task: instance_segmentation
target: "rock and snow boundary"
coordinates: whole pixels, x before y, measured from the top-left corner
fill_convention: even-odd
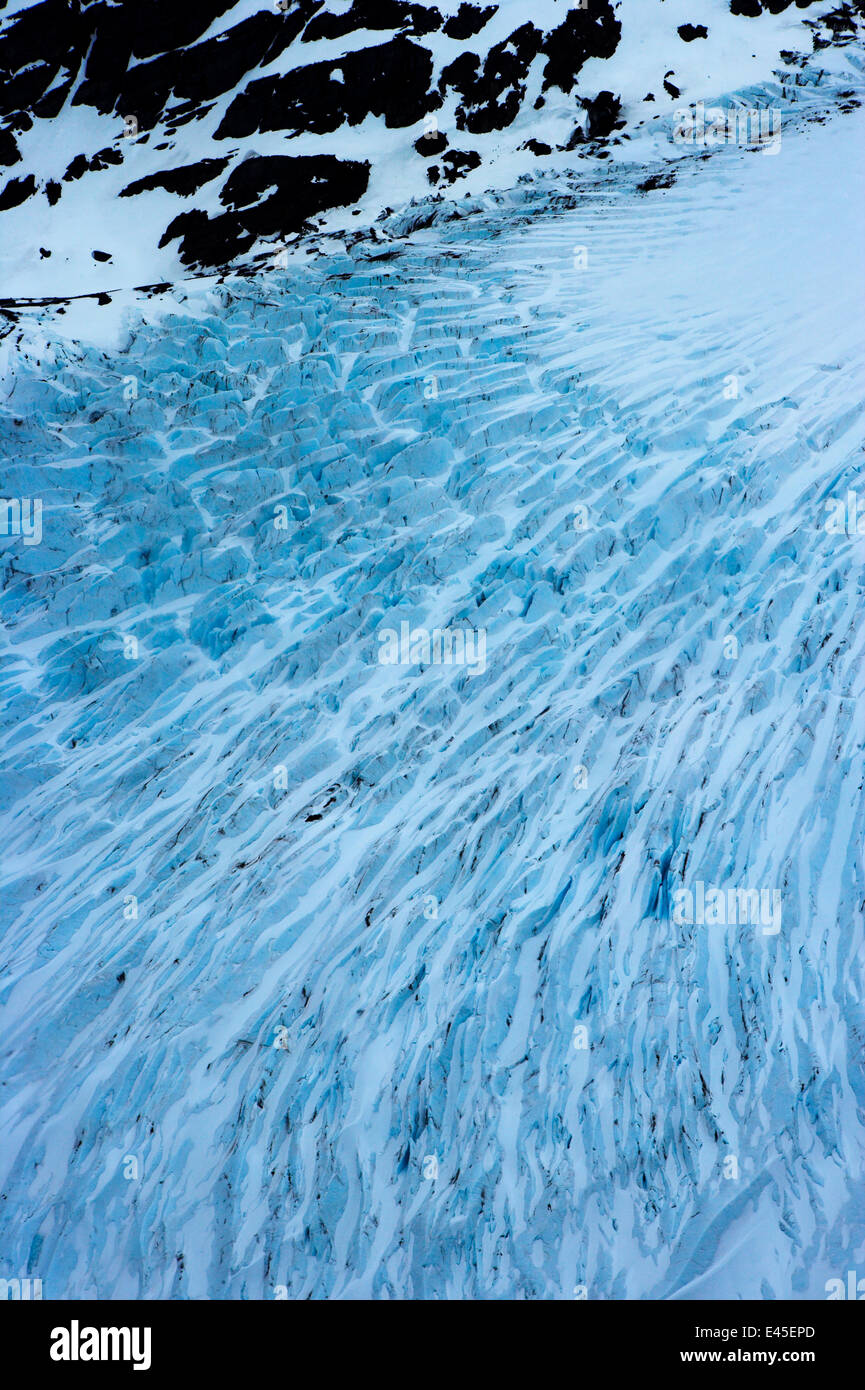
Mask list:
[[[8,6],[0,22],[0,289],[5,300],[102,292],[176,281],[194,269],[231,265],[315,230],[355,232],[429,194],[439,201],[511,187],[523,176],[668,156],[675,109],[700,102],[753,100],[760,105],[853,99],[862,74],[850,61],[862,23],[861,4],[746,0],[617,0],[537,0],[528,18],[523,4],[412,3],[404,0],[282,0],[279,5],[160,0],[117,6],[94,0],[41,0]]]

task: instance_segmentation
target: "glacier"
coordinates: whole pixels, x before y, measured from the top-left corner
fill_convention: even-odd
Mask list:
[[[542,178],[457,201],[449,218],[403,212],[399,239],[328,238],[264,271],[192,280],[161,299],[132,298],[111,342],[76,341],[48,311],[18,320],[3,339],[0,411],[6,495],[42,500],[41,543],[3,538],[2,918],[0,1149],[3,1276],[40,1276],[46,1298],[814,1299],[865,1256],[863,1185],[863,430],[862,112],[785,123],[778,157],[733,146],[680,158],[660,187],[635,163],[552,186]],[[381,663],[379,633],[401,626],[485,632],[485,670],[440,662]],[[676,920],[674,894],[779,892],[779,931],[745,920]]]

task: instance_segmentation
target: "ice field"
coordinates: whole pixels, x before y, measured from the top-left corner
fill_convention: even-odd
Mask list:
[[[4,338],[1,429],[7,495],[42,499],[41,544],[3,538],[1,1108],[4,1275],[39,1274],[46,1298],[824,1298],[826,1281],[865,1261],[863,1154],[863,410],[862,112],[786,124],[777,156],[732,146],[678,160],[672,186],[642,189],[647,170],[621,166],[566,193],[535,180],[480,198],[398,242],[332,243],[252,275],[193,282],[170,310],[140,304],[110,345],[83,347],[41,325]],[[484,670],[430,659],[383,664],[381,633],[484,631]],[[779,892],[780,930],[756,920],[675,921],[674,893]]]

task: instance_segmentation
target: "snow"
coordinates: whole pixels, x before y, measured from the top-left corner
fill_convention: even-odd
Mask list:
[[[36,119],[29,130],[15,132],[22,162],[9,168],[10,178],[33,171],[39,191],[19,206],[3,211],[0,276],[5,296],[16,299],[128,290],[146,283],[175,282],[185,274],[176,237],[159,244],[175,216],[194,207],[214,219],[226,212],[219,194],[246,157],[333,155],[371,165],[367,192],[348,207],[333,206],[315,219],[322,230],[342,234],[371,226],[386,208],[400,208],[412,198],[452,199],[512,188],[520,177],[542,171],[563,174],[577,167],[603,171],[604,161],[644,163],[677,157],[681,149],[671,143],[674,112],[701,102],[726,106],[751,96],[789,117],[803,105],[827,103],[839,89],[862,86],[862,42],[812,51],[812,28],[832,7],[791,5],[780,14],[763,13],[756,19],[730,13],[728,0],[704,0],[697,14],[692,0],[621,0],[613,9],[623,31],[612,57],[587,59],[570,94],[551,86],[542,94],[543,52],[532,60],[516,119],[504,129],[478,133],[456,129],[459,92],[449,86],[434,119],[454,150],[477,153],[481,163],[465,172],[454,187],[430,184],[426,172],[437,161],[421,157],[412,146],[428,130],[429,116],[406,128],[370,114],[356,125],[344,120],[333,133],[319,134],[292,126],[233,139],[214,138],[233,100],[252,83],[385,44],[393,31],[356,29],[337,39],[294,40],[276,57],[212,98],[208,87],[197,118],[179,126],[164,112],[153,128],[127,137],[123,111],[107,114],[72,103],[85,75],[80,72],[58,119]],[[410,40],[432,58],[431,91],[436,91],[443,69],[468,50],[483,57],[529,19],[523,6],[504,2],[475,38],[460,42],[437,30]],[[568,152],[563,149],[577,125],[586,125],[582,102],[606,90],[621,98],[624,131],[609,141]],[[229,159],[228,167],[187,198],[158,188],[121,199],[129,184],[214,157]],[[255,0],[244,0],[216,18],[199,42],[225,34],[263,9]],[[64,172],[79,153],[91,156],[107,148],[123,156],[121,162],[64,182]],[[552,32],[572,8],[562,0],[536,0],[529,20],[539,31]],[[677,33],[680,23],[706,23],[708,38],[684,43]],[[259,236],[251,254],[266,252],[295,228]],[[530,137],[550,145],[552,154],[538,156],[522,147]],[[62,186],[62,197],[50,206],[43,190],[50,179]],[[435,6],[443,17],[457,13],[458,0]],[[0,36],[21,8],[12,6],[0,22]],[[681,95],[673,98],[662,85],[669,72]],[[781,54],[809,55],[804,71]],[[93,248],[109,252],[109,265],[93,262]],[[328,11],[344,13],[329,0]]]
[[[79,106],[21,136],[22,169],[58,178],[74,155],[121,139],[126,163],[68,184],[56,208],[29,202],[2,215],[7,295],[59,297],[61,304],[6,304],[0,350],[3,497],[42,501],[42,542],[1,534],[3,971],[0,975],[1,1277],[41,1277],[46,1298],[666,1298],[818,1298],[865,1259],[861,1059],[864,730],[862,375],[863,110],[844,110],[838,93],[861,82],[862,44],[818,51],[791,82],[772,74],[779,49],[801,50],[811,7],[746,22],[723,7],[667,1],[662,8],[628,4],[616,56],[584,67],[579,92],[622,92],[629,138],[589,157],[534,158],[518,145],[572,129],[574,100],[533,111],[543,60],[537,60],[514,128],[470,139],[485,161],[441,199],[406,164],[406,136],[371,118],[334,136],[341,157],[374,158],[368,195],[272,259],[194,278],[158,236],[184,200],[164,192],[118,200],[121,186],[154,170],[153,147],[118,136],[117,123]],[[781,111],[778,152],[674,143],[674,109],[700,101]],[[677,921],[674,894],[700,886],[781,896],[780,931],[733,919]],[[381,664],[382,631],[484,632],[484,662]],[[178,131],[177,163],[203,157],[232,92],[203,121]],[[484,33],[484,51],[513,32],[515,7],[501,6]],[[241,153],[284,153],[284,131],[237,143]],[[469,45],[427,35],[439,66]],[[213,22],[217,34],[261,8],[250,0]],[[552,29],[568,7],[544,0],[532,21]],[[323,57],[320,39],[281,56],[290,65]],[[680,100],[661,89],[673,39]],[[682,22],[706,22],[710,39],[679,42]],[[331,56],[382,34],[327,40]],[[291,149],[323,150],[306,132]]]
[[[43,499],[43,543],[3,536],[3,933],[0,1187],[4,1204],[3,1277],[39,1276],[49,1298],[511,1298],[816,1299],[865,1258],[862,1152],[863,534],[827,529],[828,502],[862,494],[862,325],[863,112],[809,119],[805,106],[785,114],[780,153],[651,145],[651,154],[505,184],[484,200],[469,184],[430,225],[399,231],[418,209],[398,207],[378,240],[323,236],[261,272],[184,281],[155,296],[133,293],[22,312],[0,344],[5,495]],[[485,631],[486,667],[379,663],[379,633],[402,624]],[[674,921],[673,892],[698,884],[781,893],[782,929]],[[639,189],[658,168],[676,175],[671,188]],[[670,23],[702,18],[670,4]]]

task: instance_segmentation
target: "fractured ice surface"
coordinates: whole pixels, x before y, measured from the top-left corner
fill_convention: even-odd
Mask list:
[[[64,348],[44,324],[8,336],[2,428],[6,495],[42,499],[42,543],[3,539],[1,1275],[39,1275],[47,1297],[522,1297],[824,1297],[825,1282],[865,1259],[862,1179],[862,546],[856,525],[826,527],[851,492],[863,506],[862,439],[861,115],[785,132],[778,159],[732,149],[681,164],[674,187],[638,192],[635,173],[597,182],[568,208],[523,185],[471,217],[422,231],[379,260],[370,244],[190,295],[176,312],[147,322],[147,304],[111,350]],[[416,628],[485,631],[486,667],[380,663],[380,631]],[[676,921],[672,894],[698,885],[782,895],[779,932],[729,919]]]

